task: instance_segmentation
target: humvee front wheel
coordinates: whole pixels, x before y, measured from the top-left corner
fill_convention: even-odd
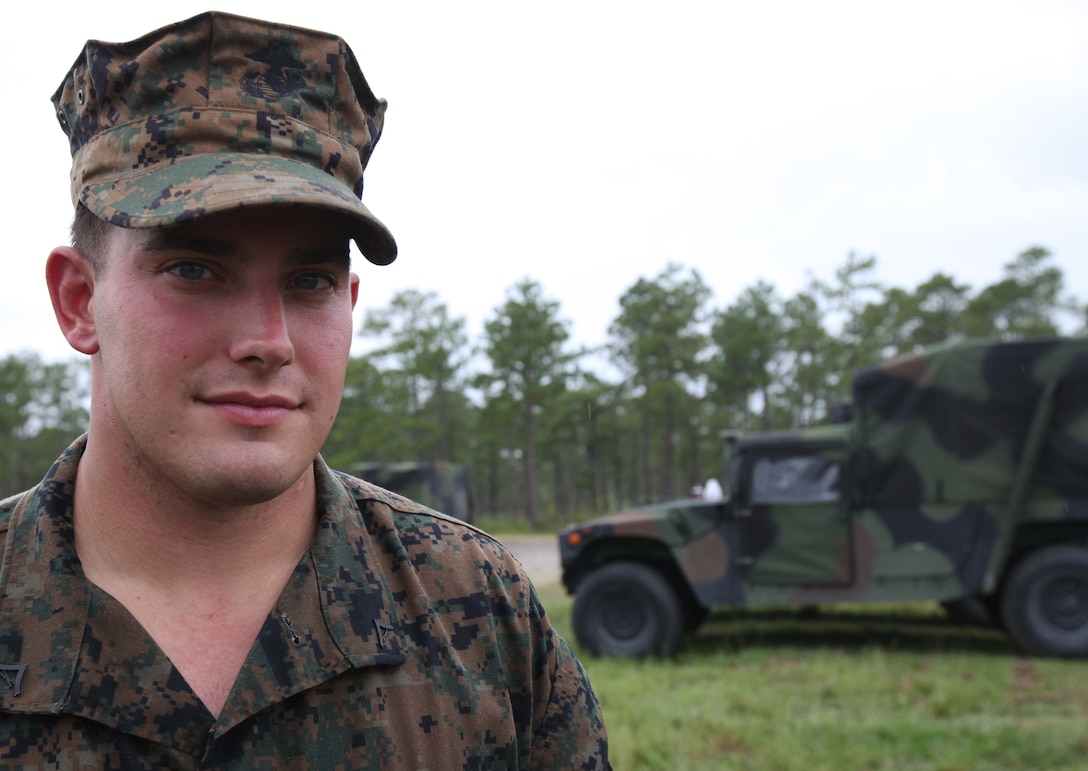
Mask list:
[[[677,645],[684,629],[684,606],[675,589],[661,573],[644,564],[632,562],[614,562],[597,569],[588,575],[577,588],[573,608],[573,624],[575,635],[580,645],[593,655],[639,658],[669,655]]]
[[[1014,569],[1006,584],[1002,604],[1002,615],[1006,629],[1018,645],[1030,654],[1071,658],[1088,658],[1088,549],[1070,544],[1045,548],[1029,556]]]

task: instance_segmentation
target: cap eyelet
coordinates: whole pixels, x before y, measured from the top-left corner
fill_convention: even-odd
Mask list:
[[[77,93],[77,100],[80,105],[83,105],[85,101],[84,91],[81,88]]]

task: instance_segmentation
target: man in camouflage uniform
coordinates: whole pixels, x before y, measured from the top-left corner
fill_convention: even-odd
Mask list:
[[[60,327],[74,348],[92,357],[92,402],[89,432],[68,449],[38,487],[0,503],[6,542],[0,574],[0,765],[11,769],[500,768],[606,769],[607,741],[598,705],[580,664],[552,628],[526,575],[507,551],[483,533],[369,484],[329,470],[317,455],[339,407],[360,281],[347,266],[349,239],[376,265],[396,258],[394,238],[360,202],[363,170],[382,129],[385,103],[373,96],[347,44],[331,35],[211,12],[124,44],[89,42],[53,99],[73,152],[74,246],[54,249],[46,265],[49,288]]]

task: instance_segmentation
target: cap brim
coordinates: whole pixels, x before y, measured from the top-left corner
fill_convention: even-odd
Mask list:
[[[153,228],[182,223],[207,215],[256,206],[309,206],[347,215],[353,222],[352,236],[368,261],[378,265],[390,264],[397,256],[397,247],[391,232],[372,214],[351,189],[332,176],[313,166],[277,156],[224,152],[191,156],[164,166],[145,169],[110,182],[85,186],[80,193],[80,201],[97,216],[116,225],[135,228]]]

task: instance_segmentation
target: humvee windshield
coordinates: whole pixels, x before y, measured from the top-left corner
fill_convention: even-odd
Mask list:
[[[816,455],[787,457],[763,457],[755,461],[752,474],[752,504],[806,501],[828,501],[837,499],[839,488],[839,464],[831,459]]]

